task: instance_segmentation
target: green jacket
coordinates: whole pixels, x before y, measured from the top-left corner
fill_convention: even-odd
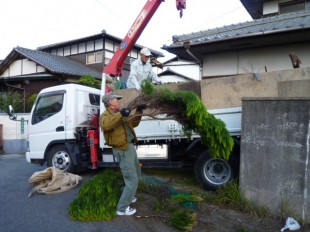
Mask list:
[[[134,142],[137,142],[137,138],[135,132],[133,128],[138,126],[141,120],[141,116],[134,117],[132,120],[129,120],[125,122],[120,122],[124,119],[127,119],[119,112],[115,112],[109,109],[107,109],[101,114],[100,119],[100,125],[104,132],[105,143],[110,146],[111,146],[115,149],[122,150],[127,150],[128,148],[128,144],[126,131],[124,125],[124,123],[126,123],[131,131],[134,137]],[[119,125],[114,128],[113,128],[117,123],[121,123]]]

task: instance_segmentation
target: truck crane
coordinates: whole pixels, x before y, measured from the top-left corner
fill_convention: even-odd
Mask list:
[[[132,48],[149,21],[163,0],[148,0],[117,49],[109,64],[103,69],[101,90],[96,89],[76,84],[67,84],[46,88],[40,91],[29,116],[28,131],[28,150],[26,154],[26,161],[33,163],[46,163],[48,167],[53,166],[67,172],[76,172],[87,169],[96,169],[100,167],[117,167],[118,163],[113,154],[112,148],[103,143],[103,135],[100,131],[98,117],[104,106],[100,99],[105,93],[105,79],[107,75],[117,78],[121,76],[124,60]],[[229,182],[238,175],[240,150],[238,143],[241,133],[241,107],[209,110],[215,117],[223,121],[235,142],[235,146],[228,160],[221,159],[212,157],[207,147],[200,143],[200,135],[193,135],[190,141],[183,132],[181,125],[173,120],[151,119],[143,116],[139,126],[135,130],[138,138],[137,149],[138,158],[143,167],[167,167],[176,168],[193,166],[197,180],[208,190],[212,190]],[[186,6],[184,0],[176,0],[176,5],[181,17]],[[124,96],[130,94],[130,90],[120,90]],[[8,115],[16,119],[11,108]],[[58,106],[56,111],[55,104]]]

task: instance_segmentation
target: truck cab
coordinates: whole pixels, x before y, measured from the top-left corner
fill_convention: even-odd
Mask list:
[[[76,84],[66,84],[44,89],[39,93],[30,114],[28,139],[29,145],[26,155],[27,162],[35,162],[44,163],[45,159],[49,163],[61,169],[66,170],[73,165],[68,152],[63,151],[64,148],[68,149],[72,149],[70,145],[76,140],[76,132],[77,128],[88,130],[91,117],[98,113],[100,101],[100,90]],[[57,156],[50,153],[55,153],[59,152]]]

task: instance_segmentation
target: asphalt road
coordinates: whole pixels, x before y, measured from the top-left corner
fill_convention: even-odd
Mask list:
[[[47,195],[35,193],[28,199],[28,195],[34,185],[28,183],[28,179],[34,172],[43,170],[47,167],[35,164],[31,164],[26,162],[24,155],[16,154],[11,154],[7,155],[0,155],[0,232],[47,232],[51,231],[56,232],[69,231],[76,232],[82,231],[85,232],[96,232],[107,231],[111,232],[126,231],[149,231],[134,218],[136,217],[128,216],[117,217],[110,221],[83,222],[70,220],[68,209],[69,205],[77,196],[81,184],[70,191],[53,195]],[[80,174],[84,181],[92,177],[95,173],[90,171],[85,173]]]

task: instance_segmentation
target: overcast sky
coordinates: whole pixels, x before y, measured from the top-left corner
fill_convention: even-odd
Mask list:
[[[36,49],[37,47],[89,36],[100,33],[104,29],[107,33],[122,39],[125,35],[140,12],[145,4],[146,0],[37,0],[0,0],[1,5],[0,22],[1,39],[0,46],[0,59],[4,59],[12,50],[14,47],[19,46],[31,49]],[[239,0],[186,0],[187,6],[181,19],[175,5],[176,0],[165,0],[161,4],[151,20],[143,32],[137,43],[163,53],[167,59],[174,56],[160,49],[164,44],[169,45],[173,35],[178,35],[205,30],[252,20]]]

